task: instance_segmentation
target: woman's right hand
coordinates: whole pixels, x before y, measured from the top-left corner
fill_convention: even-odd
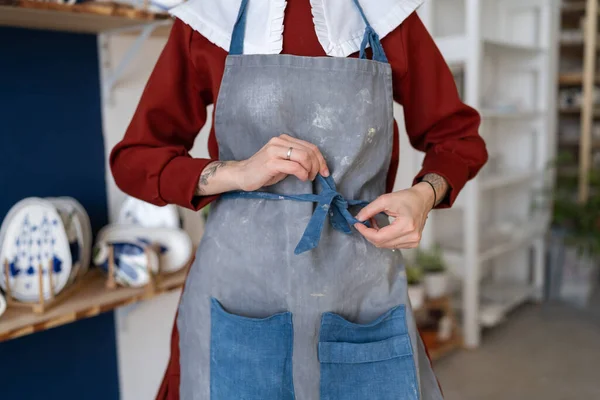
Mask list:
[[[208,165],[202,173],[198,184],[197,195],[211,195],[233,190],[253,191],[265,186],[269,186],[279,182],[289,175],[293,175],[303,181],[314,180],[318,173],[326,177],[330,175],[324,158],[317,146],[311,143],[284,134],[273,138],[255,154],[247,160],[231,162],[215,162]],[[286,159],[290,148],[292,148],[290,159]]]

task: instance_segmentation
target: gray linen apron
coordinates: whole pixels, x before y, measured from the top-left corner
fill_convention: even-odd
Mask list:
[[[391,70],[381,46],[357,1],[357,8],[367,25],[360,58],[303,57],[286,55],[242,55],[247,0],[242,0],[216,108],[215,126],[221,160],[241,160],[249,158],[275,136],[285,133],[317,145],[326,159],[332,178],[305,183],[291,176],[259,193],[224,195],[213,204],[197,256],[186,283],[177,320],[180,337],[181,399],[266,400],[443,399],[418,334],[407,296],[407,286],[401,252],[375,248],[353,229],[354,200],[372,201],[384,192],[392,149],[393,130]],[[368,43],[373,50],[373,60],[366,59],[364,49]],[[386,218],[379,218],[380,227],[388,223]]]

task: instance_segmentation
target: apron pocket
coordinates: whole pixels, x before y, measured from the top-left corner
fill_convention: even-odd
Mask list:
[[[211,301],[211,313],[210,386],[211,400],[294,400],[292,377],[292,356],[293,336],[292,315],[288,312],[278,314],[262,319],[249,318],[228,313],[214,297]]]
[[[318,351],[321,368],[321,400],[361,400],[370,398],[381,400],[419,400],[419,393],[412,348],[405,318],[405,307],[401,305],[392,309],[369,324],[355,324],[334,313],[323,313]]]

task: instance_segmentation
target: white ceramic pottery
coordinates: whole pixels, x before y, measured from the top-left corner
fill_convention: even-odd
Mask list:
[[[91,223],[88,214],[82,205],[75,199],[71,197],[60,197],[56,198],[47,198],[47,200],[53,203],[61,213],[69,215],[70,224],[65,226],[72,248],[72,257],[77,258],[79,263],[73,262],[73,265],[77,265],[77,271],[72,271],[71,278],[73,282],[79,273],[82,277],[88,271],[91,261],[91,257],[93,241]],[[75,254],[72,238],[75,233],[79,247],[79,253]]]
[[[150,249],[146,252],[146,245],[141,243],[122,241],[103,241],[97,243],[94,253],[94,264],[102,268],[105,272],[109,272],[109,245],[113,246],[114,261],[115,263],[114,275],[116,282],[123,286],[140,287],[150,283],[150,271],[154,272],[158,270],[158,256],[154,250]]]
[[[0,317],[3,315],[6,310],[7,304],[5,298],[0,293]]]
[[[422,283],[417,285],[408,285],[408,294],[413,311],[419,309],[423,306],[425,298],[425,289]]]
[[[433,299],[442,297],[447,294],[448,286],[448,274],[445,272],[441,273],[429,273],[425,274],[424,279],[425,292],[427,297]]]
[[[130,225],[111,224],[103,228],[98,234],[96,242],[98,244],[104,242],[118,242],[141,243],[148,245],[158,245],[156,250],[159,255],[160,268],[161,272],[168,273],[177,271],[186,266],[190,260],[193,254],[193,246],[189,235],[184,231],[180,229],[162,228],[147,228]]]
[[[120,210],[118,220],[119,224],[135,225],[145,227],[156,228],[160,227],[165,228],[181,228],[180,216],[176,205],[168,205],[160,207],[154,205],[132,197],[127,197]]]
[[[6,259],[9,263],[9,281],[12,297],[23,302],[35,302],[39,300],[39,288],[38,266],[42,264],[42,291],[44,299],[49,299],[53,293],[58,294],[68,283],[72,269],[69,241],[60,215],[56,209],[50,202],[40,199],[30,198],[18,203],[9,211],[1,229],[2,235],[2,245],[0,251],[0,260],[3,264]],[[0,286],[6,291],[7,285],[3,272],[0,276]],[[50,282],[49,267],[53,263],[52,282]]]

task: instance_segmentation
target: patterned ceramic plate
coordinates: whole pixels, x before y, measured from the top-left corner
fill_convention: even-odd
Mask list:
[[[38,269],[41,264],[43,277],[42,281],[44,298],[49,299],[51,295],[50,286],[51,283],[55,294],[60,292],[68,283],[72,267],[69,243],[61,216],[50,202],[39,199],[25,199],[22,205],[20,201],[9,211],[1,229],[3,235],[0,253],[0,261],[9,261],[9,280],[12,297],[25,302],[36,302],[39,298],[39,284]],[[6,285],[4,272],[0,276],[0,285],[6,292]],[[49,266],[52,262],[53,279],[50,283]]]
[[[192,256],[193,248],[191,240],[188,234],[184,231],[180,229],[160,228],[148,228],[130,225],[111,224],[103,228],[98,234],[96,242],[98,244],[104,242],[121,242],[149,244],[157,244],[161,271],[167,273],[177,271],[186,266]]]
[[[94,255],[94,263],[108,273],[109,267],[108,259],[109,253],[109,244],[113,246],[113,250],[115,266],[115,280],[120,284],[124,286],[139,287],[145,285],[150,281],[149,270],[156,272],[158,268],[159,259],[155,251],[150,249],[146,254],[146,245],[142,243],[134,243],[123,241],[104,241],[98,243],[95,248]]]
[[[3,296],[0,293],[0,318],[6,310],[6,306],[7,306],[6,302]]]
[[[53,203],[61,213],[69,216],[69,220],[72,221],[70,225],[65,225],[72,249],[72,258],[78,260],[78,262],[73,261],[73,265],[78,267],[73,269],[71,276],[72,282],[81,269],[82,276],[88,271],[91,260],[92,244],[93,244],[91,223],[87,213],[81,204],[73,198],[69,197],[60,197],[58,198],[48,198],[47,200]],[[77,238],[78,249],[73,249],[73,233]]]

